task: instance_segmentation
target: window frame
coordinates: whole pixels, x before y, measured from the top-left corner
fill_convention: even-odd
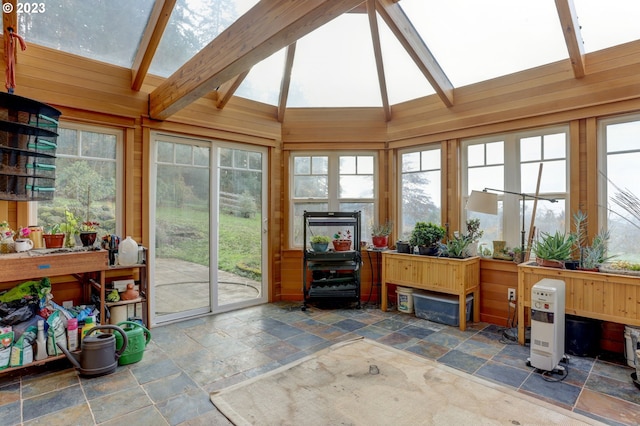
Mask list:
[[[597,148],[599,155],[597,156],[598,166],[597,192],[598,208],[598,222],[600,228],[609,230],[609,217],[608,213],[609,209],[608,178],[608,161],[609,155],[607,145],[607,126],[612,125],[636,122],[640,122],[640,113],[633,113],[608,117],[597,120]],[[637,261],[637,256],[633,256],[633,253],[623,253],[615,256],[617,260],[626,260]],[[625,150],[625,153],[636,152],[640,153],[640,146],[636,151]],[[620,187],[622,187],[620,183],[613,182]],[[640,197],[640,193],[635,195]],[[620,155],[619,151],[616,155]]]
[[[468,165],[467,148],[471,145],[503,141],[504,152],[503,161],[504,173],[503,178],[505,187],[496,189],[518,193],[522,193],[521,168],[523,164],[532,163],[532,161],[523,161],[520,154],[520,141],[526,138],[547,136],[560,133],[565,133],[565,192],[540,192],[538,196],[550,199],[563,200],[565,204],[564,212],[565,216],[565,232],[569,232],[571,225],[570,202],[571,190],[570,186],[571,156],[570,146],[571,134],[569,124],[558,124],[558,125],[535,128],[489,135],[473,138],[466,138],[461,140],[461,170],[460,174],[461,202],[460,229],[465,229],[468,216],[466,206],[468,195],[471,190],[481,191],[485,188],[470,187],[468,180]],[[499,222],[502,230],[501,239],[507,241],[507,247],[520,247],[522,231],[522,197],[496,191],[490,191],[498,195],[498,203],[502,202],[502,216]],[[528,239],[530,223],[525,219],[524,229]],[[526,202],[532,201],[535,193],[527,192]],[[552,160],[543,158],[538,161],[543,163]],[[518,217],[517,221],[507,219]]]
[[[68,130],[74,130],[78,132],[86,132],[97,133],[114,136],[116,139],[116,155],[115,162],[116,168],[115,172],[116,180],[115,195],[116,209],[115,213],[116,227],[116,235],[122,235],[123,228],[124,202],[124,130],[121,128],[112,127],[101,125],[80,123],[69,121],[60,120],[58,128]],[[38,202],[33,202],[29,204],[27,215],[29,223],[37,223]],[[72,157],[64,154],[57,154],[56,158],[63,157]],[[72,156],[78,158],[84,158],[81,156]]]
[[[397,218],[396,222],[398,235],[397,237],[399,240],[403,238],[403,234],[402,230],[404,226],[403,216],[404,217],[402,198],[403,200],[403,156],[406,154],[417,153],[421,153],[425,151],[439,151],[440,161],[440,165],[439,169],[440,175],[440,185],[439,183],[440,200],[438,200],[440,204],[440,216],[439,225],[443,220],[443,213],[442,209],[444,204],[443,201],[444,194],[443,187],[443,183],[445,180],[444,172],[445,168],[445,162],[443,156],[443,147],[441,141],[399,150],[398,149],[397,158],[397,174],[398,178],[396,183],[397,193]],[[419,170],[415,172],[434,171],[436,169],[429,169],[427,170]]]
[[[373,207],[374,217],[366,220],[372,219],[375,223],[379,223],[379,184],[380,166],[378,152],[374,150],[348,151],[323,151],[293,151],[289,157],[289,216],[290,218],[288,228],[289,232],[288,243],[290,248],[295,249],[303,249],[302,245],[295,241],[295,210],[296,204],[313,203],[313,202],[322,203],[326,201],[328,211],[339,211],[340,204],[349,203],[371,203]],[[373,198],[339,198],[340,158],[347,156],[369,156],[373,157]],[[312,197],[303,198],[294,196],[295,188],[295,160],[300,157],[327,157],[327,176],[328,198]],[[366,241],[366,235],[363,228],[361,233],[362,241]]]

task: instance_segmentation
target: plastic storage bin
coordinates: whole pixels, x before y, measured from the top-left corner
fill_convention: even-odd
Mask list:
[[[415,315],[420,318],[436,322],[453,326],[459,326],[460,322],[459,313],[459,300],[458,296],[432,292],[422,291],[413,293],[414,307]],[[473,295],[471,294],[466,297],[466,321],[471,321],[472,317],[472,311]]]

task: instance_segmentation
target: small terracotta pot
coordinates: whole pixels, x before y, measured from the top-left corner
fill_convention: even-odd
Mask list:
[[[44,234],[43,237],[44,242],[46,248],[62,248],[63,246],[65,235],[63,234]]]
[[[332,241],[334,248],[335,251],[349,251],[351,248],[351,240],[346,240],[342,239],[344,240],[334,240]]]

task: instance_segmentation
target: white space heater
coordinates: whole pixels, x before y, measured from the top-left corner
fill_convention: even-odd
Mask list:
[[[531,302],[531,327],[530,350],[530,365],[536,368],[547,371],[564,370],[558,365],[564,356],[565,324],[565,281],[544,278],[532,287]]]

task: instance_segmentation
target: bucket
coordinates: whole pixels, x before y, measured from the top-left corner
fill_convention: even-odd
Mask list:
[[[123,321],[117,324],[126,333],[128,340],[128,345],[125,350],[121,355],[118,361],[119,365],[125,365],[139,362],[142,359],[146,346],[151,339],[151,332],[145,327],[136,322],[128,321]],[[123,343],[123,339],[116,333],[116,349],[119,350]]]
[[[412,294],[414,289],[402,287],[397,287],[396,294],[397,292],[397,304],[399,312],[408,313],[413,313],[413,298]]]
[[[112,324],[118,324],[122,322],[127,320],[128,309],[127,305],[118,305],[110,307],[110,317],[109,322]]]
[[[637,349],[637,345],[634,349],[633,344],[632,334],[640,335],[640,328],[631,326],[625,326],[624,334],[625,340],[625,358],[629,367],[638,367],[635,363],[635,354]],[[640,338],[636,338],[640,341]]]

